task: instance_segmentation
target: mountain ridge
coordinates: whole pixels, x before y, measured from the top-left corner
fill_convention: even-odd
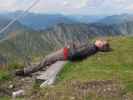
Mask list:
[[[55,50],[56,49],[60,48],[72,42],[85,42],[95,37],[112,36],[129,35],[133,35],[133,22],[131,21],[129,22],[125,22],[121,24],[112,24],[108,25],[103,23],[92,23],[88,24],[84,23],[59,23],[48,28],[44,30],[39,30],[39,31],[28,28],[27,27],[20,24],[20,28],[18,24],[13,24],[13,26],[11,27],[18,27],[14,32],[11,31],[4,35],[4,37],[8,37],[10,38],[6,38],[4,41],[0,42],[0,48],[1,46],[0,53],[1,55],[11,60],[16,59],[22,60],[39,56],[44,56],[49,53]],[[13,28],[9,28],[12,29],[14,29]],[[20,22],[15,22],[18,23]]]

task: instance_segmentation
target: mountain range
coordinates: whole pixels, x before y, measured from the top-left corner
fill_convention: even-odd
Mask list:
[[[35,30],[43,30],[54,25],[61,23],[65,23],[69,24],[70,23],[74,23],[75,21],[71,19],[70,19],[64,15],[58,14],[41,14],[31,13],[27,13],[24,17],[19,20],[20,23],[26,26]],[[15,18],[15,17],[23,14],[25,12],[21,11],[17,11],[12,13],[8,13],[2,14],[5,16],[11,19]]]
[[[133,21],[133,14],[125,14],[127,13],[123,14],[117,15],[108,16],[98,21],[101,23],[109,25],[114,24],[121,24],[127,22]]]
[[[1,39],[7,36],[8,35],[10,35],[16,33],[20,33],[21,31],[21,33],[25,31],[26,30],[28,30],[28,28],[19,22],[17,20],[13,25],[8,28],[7,29],[7,30],[0,32],[0,39]],[[0,15],[0,30],[2,30],[10,21],[11,23],[11,19],[7,17]]]
[[[27,13],[24,17],[19,20],[20,23],[30,28],[32,28],[38,30],[42,30],[50,27],[54,25],[56,25],[62,23],[68,24],[75,23],[92,23],[102,19],[103,18],[105,17],[103,16],[97,16],[93,15],[95,16],[91,15],[90,16],[84,15],[71,15],[55,14],[44,14],[30,13],[31,12]],[[25,12],[21,11],[17,11],[15,12],[5,13],[1,14],[11,19],[15,18],[15,17],[23,14]]]
[[[8,30],[3,33],[0,34],[2,41],[0,41],[0,47],[1,47],[0,51],[0,55],[4,56],[6,58],[10,61],[14,61],[21,60],[19,61],[31,59],[34,57],[44,56],[50,52],[62,47],[63,46],[68,43],[75,42],[85,42],[94,37],[99,36],[110,36],[129,35],[133,35],[133,23],[131,15],[125,15],[127,14],[121,15],[108,16],[106,17],[101,19],[101,17],[99,20],[94,18],[96,20],[89,23],[89,16],[88,19],[83,19],[87,21],[83,22],[82,20],[78,20],[71,15],[72,16],[56,15],[46,15],[29,13],[21,20],[15,22]],[[16,12],[15,13],[15,14],[8,13],[0,15],[0,28],[2,28],[15,16]],[[33,15],[33,20],[32,18]]]

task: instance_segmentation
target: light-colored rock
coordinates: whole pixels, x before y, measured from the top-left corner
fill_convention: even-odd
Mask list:
[[[12,93],[12,98],[15,99],[16,97],[20,97],[25,95],[25,91],[23,90],[19,90]]]
[[[12,85],[11,83],[9,86],[9,89],[13,89],[14,87],[13,83]]]
[[[40,80],[45,81],[39,86],[41,87],[45,87],[45,86],[54,84],[55,81],[58,74],[64,66],[64,64],[67,62],[65,61],[60,61],[56,62],[56,63],[51,65],[45,72],[41,73],[42,74],[36,77],[37,80]]]

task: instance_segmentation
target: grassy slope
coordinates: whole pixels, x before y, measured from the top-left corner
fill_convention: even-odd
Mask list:
[[[113,52],[103,53],[100,52],[93,56],[92,56],[85,60],[77,63],[73,63],[69,62],[62,71],[59,76],[58,79],[62,82],[66,80],[82,80],[80,81],[89,80],[94,80],[111,79],[117,79],[125,83],[126,85],[131,86],[132,86],[132,92],[133,90],[133,37],[118,37],[114,38],[109,38],[111,45],[112,49],[113,47]]]
[[[113,51],[112,52],[104,53],[100,52],[93,56],[92,56],[85,60],[80,62],[73,63],[69,62],[68,65],[67,63],[61,73],[59,74],[57,83],[58,84],[53,87],[49,87],[41,90],[42,89],[33,89],[34,92],[39,94],[36,96],[40,95],[40,96],[32,100],[37,100],[35,99],[42,100],[52,100],[47,98],[53,97],[57,98],[59,99],[57,100],[72,100],[70,99],[73,93],[73,92],[67,89],[65,85],[66,85],[66,81],[73,80],[85,81],[98,80],[108,80],[112,79],[114,80],[118,80],[126,87],[126,91],[128,92],[132,92],[133,94],[133,37],[112,37],[114,38],[109,38],[111,45],[111,46],[113,49]],[[59,98],[60,95],[64,95],[64,99]],[[94,99],[97,100],[104,100],[102,99]],[[87,100],[92,100],[90,99],[84,99]],[[50,96],[46,96],[46,94],[48,95]],[[111,99],[111,100],[115,100],[114,99]],[[115,99],[116,100],[118,100],[119,99]],[[31,95],[33,95],[32,93]],[[74,98],[73,100],[75,100]]]
[[[110,42],[111,42],[111,46],[113,49],[113,51],[112,52],[104,53],[100,52],[93,56],[83,61],[76,63],[71,63],[71,62],[66,65],[59,76],[59,78],[61,81],[74,79],[81,80],[87,80],[104,79],[119,79],[125,81],[133,81],[133,77],[132,79],[133,73],[133,38],[131,37],[128,38],[124,37],[120,37],[118,38],[109,38]]]
[[[89,96],[83,99],[79,99],[81,95],[77,93],[74,92],[71,86],[69,87],[68,85],[71,85],[70,80],[86,81],[97,80],[116,80],[120,82],[125,88],[123,92],[127,94],[131,94],[128,100],[132,100],[133,86],[133,37],[112,37],[114,38],[109,38],[113,50],[112,52],[104,53],[100,52],[95,55],[90,57],[87,59],[83,61],[74,63],[70,62],[67,64],[65,66],[61,73],[59,74],[57,83],[58,84],[53,87],[50,87],[43,89],[38,92],[38,88],[37,91],[37,93],[42,96],[39,98],[38,97],[32,100],[38,99],[39,100],[122,100],[120,97],[116,98],[113,97],[109,99],[102,98],[104,97]],[[77,98],[72,98],[75,97]],[[131,99],[130,97],[131,95]]]

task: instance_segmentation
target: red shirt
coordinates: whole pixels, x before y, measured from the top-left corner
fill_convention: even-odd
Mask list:
[[[64,59],[67,60],[68,56],[68,51],[70,50],[66,47],[63,49]]]

